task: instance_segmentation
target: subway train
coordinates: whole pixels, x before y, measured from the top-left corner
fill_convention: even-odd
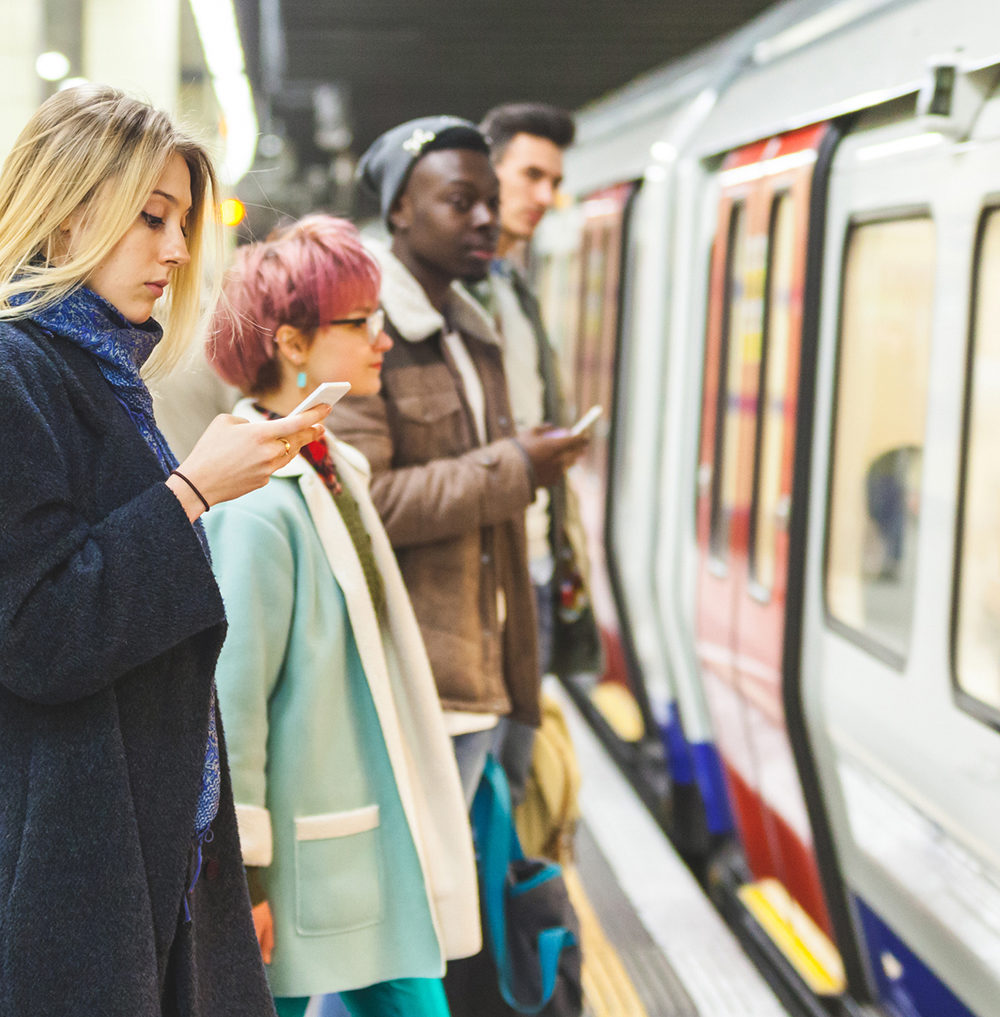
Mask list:
[[[1000,237],[1000,6],[991,0],[795,0],[777,5],[736,33],[581,110],[576,144],[567,154],[565,200],[539,227],[532,250],[533,271],[575,410],[606,408],[574,477],[591,551],[591,594],[607,661],[602,675],[563,675],[566,685],[753,950],[809,1013],[911,1017],[998,1017],[1000,1010],[1000,451]]]

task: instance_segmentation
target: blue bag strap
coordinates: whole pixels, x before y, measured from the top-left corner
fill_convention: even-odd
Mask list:
[[[513,823],[509,789],[502,767],[494,757],[489,755],[473,804],[471,816],[479,853],[479,866],[487,923],[487,938],[498,971],[501,994],[508,1005],[527,1015],[537,1014],[547,1005],[555,989],[559,958],[563,948],[576,943],[576,938],[570,930],[561,926],[543,930],[537,940],[541,973],[541,996],[536,1004],[527,1004],[516,998],[511,988],[512,977],[507,956],[506,918],[504,902],[507,870],[511,861],[523,859],[524,855]],[[553,863],[540,872],[521,892],[562,872],[560,867]]]
[[[473,804],[471,816],[478,850],[481,887],[483,894],[489,944],[498,970],[504,978],[507,972],[506,921],[504,902],[506,876],[510,861],[524,857],[512,822],[509,790],[502,768],[491,754],[487,760]]]
[[[576,944],[576,938],[570,930],[564,927],[554,927],[542,931],[538,937],[539,960],[542,976],[542,984],[540,998],[536,1004],[527,1004],[515,997],[509,986],[505,971],[500,980],[500,987],[503,997],[507,1004],[522,1013],[528,1015],[538,1014],[549,1002],[554,991],[558,969],[559,958],[563,948]]]

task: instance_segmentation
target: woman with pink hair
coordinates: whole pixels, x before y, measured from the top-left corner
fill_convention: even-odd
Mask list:
[[[267,486],[229,504],[209,518],[208,535],[230,626],[217,671],[241,840],[259,939],[279,1014],[300,1016],[312,995],[338,992],[353,1017],[436,1017],[449,1013],[440,980],[446,960],[478,952],[480,940],[473,848],[458,775],[421,636],[390,545],[367,492],[368,465],[363,456],[328,433],[279,470]],[[282,417],[323,381],[347,381],[355,394],[377,394],[383,353],[391,347],[378,307],[379,269],[349,222],[314,214],[265,242],[241,249],[224,286],[224,302],[217,311],[210,357],[220,376],[249,394],[233,412],[252,421]]]

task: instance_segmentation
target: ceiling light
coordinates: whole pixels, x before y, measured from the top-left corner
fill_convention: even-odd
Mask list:
[[[241,200],[237,198],[227,198],[222,201],[220,207],[220,217],[224,226],[232,227],[237,225],[244,219],[246,212],[245,206]]]
[[[653,143],[650,150],[650,156],[655,160],[666,163],[672,162],[677,158],[678,152],[677,147],[669,141],[660,140]]]
[[[41,54],[37,57],[35,66],[37,74],[44,80],[54,82],[65,78],[70,69],[70,61],[63,53],[56,51],[49,51]]]
[[[245,70],[245,62],[232,0],[190,0],[202,47],[216,96],[222,111],[225,127],[225,154],[218,173],[224,184],[234,185],[242,178],[252,165],[256,149],[258,126],[251,88]]]
[[[279,136],[272,133],[261,135],[258,144],[258,150],[261,156],[268,158],[276,158],[281,155],[284,147],[283,139]]]

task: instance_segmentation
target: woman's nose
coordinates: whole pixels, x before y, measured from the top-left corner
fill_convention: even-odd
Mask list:
[[[191,258],[187,245],[186,239],[181,229],[177,227],[168,231],[166,242],[162,257],[163,262],[180,266],[189,263]]]

